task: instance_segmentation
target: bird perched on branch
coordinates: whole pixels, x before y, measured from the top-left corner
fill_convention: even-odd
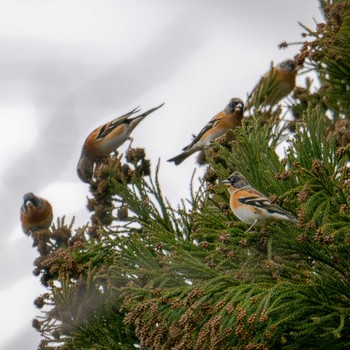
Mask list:
[[[130,146],[133,139],[129,136],[134,129],[144,118],[164,105],[164,103],[156,107],[151,109],[140,115],[132,117],[136,113],[140,112],[140,109],[136,108],[129,112],[97,128],[92,132],[87,137],[82,148],[81,155],[77,167],[77,172],[80,179],[85,183],[89,183],[93,175],[93,170],[95,162],[98,159],[107,157],[119,147],[127,140],[130,140]]]
[[[230,194],[230,206],[232,211],[239,220],[251,225],[246,232],[250,231],[255,225],[264,225],[274,221],[287,221],[297,223],[296,217],[276,204],[274,204],[265,196],[252,187],[244,176],[236,170],[228,179],[221,182],[221,184],[227,186]]]
[[[48,229],[52,223],[53,217],[52,207],[50,203],[45,199],[39,197],[30,192],[25,194],[23,198],[23,203],[21,207],[20,217],[22,229],[24,233],[28,234],[32,231],[39,229]]]
[[[210,145],[211,141],[225,134],[229,130],[236,127],[241,126],[241,122],[243,117],[243,110],[244,104],[242,100],[238,98],[232,98],[229,103],[224,110],[215,115],[204,127],[188,146],[183,148],[183,152],[167,161],[174,162],[176,166],[181,163],[188,157],[194,153],[198,151],[202,150],[206,148]]]
[[[271,69],[261,78],[259,82],[253,90],[248,99],[248,108],[254,106],[256,107],[260,105],[275,105],[282,99],[285,97],[294,89],[296,81],[296,77],[298,70],[301,66],[296,64],[294,60],[288,59],[280,63],[276,67],[271,66]]]

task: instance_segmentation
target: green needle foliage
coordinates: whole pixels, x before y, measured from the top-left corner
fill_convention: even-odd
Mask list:
[[[309,39],[302,48],[298,59],[314,70],[322,83],[319,89],[311,93],[311,81],[305,89],[297,88],[289,99],[292,126],[284,121],[284,112],[280,105],[272,106],[274,113],[267,120],[265,111],[256,104],[254,114],[246,119],[243,126],[231,133],[230,138],[215,142],[206,153],[208,164],[197,190],[192,186],[191,196],[175,207],[164,197],[158,175],[161,170],[159,163],[153,171],[143,149],[129,149],[122,163],[122,156],[114,155],[97,163],[88,201],[91,219],[86,226],[75,230],[62,219],[49,230],[37,230],[31,234],[40,255],[35,262],[35,273],[48,290],[34,301],[42,313],[32,324],[43,336],[40,349],[197,349],[350,349],[350,185],[349,74],[349,3],[345,1],[323,1],[321,5],[327,21],[303,34]],[[298,224],[279,222],[247,231],[248,225],[238,220],[229,208],[229,192],[219,183],[236,170],[240,171],[255,188],[298,217]],[[283,160],[280,155],[282,146],[285,150]]]

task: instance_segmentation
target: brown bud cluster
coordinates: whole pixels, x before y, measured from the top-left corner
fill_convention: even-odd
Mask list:
[[[34,304],[37,308],[41,309],[45,304],[45,298],[42,296],[40,296],[36,298],[34,302]]]
[[[215,172],[211,167],[207,167],[206,171],[205,172],[203,177],[204,181],[205,181],[211,184],[214,184],[218,177]]]
[[[266,311],[267,310],[263,310],[260,315],[259,322],[264,323],[262,322],[267,322],[268,320],[268,315]]]
[[[347,205],[345,204],[341,204],[339,210],[339,214],[343,215],[344,214],[345,214],[348,209]]]
[[[253,313],[248,319],[247,323],[251,326],[254,322],[255,324],[255,322],[257,318],[257,314],[255,313]]]
[[[291,175],[289,171],[285,170],[287,171],[283,171],[277,174],[275,177],[277,180],[281,180],[285,181],[289,180]]]
[[[207,249],[209,246],[209,242],[205,241],[199,243],[199,247],[204,248],[202,249]]]
[[[305,203],[308,199],[310,195],[310,188],[308,186],[304,186],[302,190],[301,191],[297,193],[297,198],[299,203]]]
[[[300,234],[297,236],[297,240],[300,242],[306,242],[307,240],[307,236],[304,234]]]
[[[128,164],[122,164],[121,169],[120,167],[120,172],[121,178],[126,184],[130,183],[133,175],[134,175],[134,171],[132,170]]]
[[[224,233],[219,236],[219,241],[222,243],[229,243],[231,241],[231,237],[228,233]]]
[[[344,156],[348,154],[348,151],[346,147],[339,147],[336,152],[336,156],[337,160],[339,160],[343,158]]]
[[[253,305],[257,304],[257,298],[255,297],[251,297],[250,300]]]
[[[146,153],[145,155],[145,150],[142,148],[129,148],[126,153],[125,159],[126,157],[127,162],[134,164],[136,164],[140,161],[144,159],[145,159]]]
[[[241,239],[239,242],[240,246],[243,248],[247,247],[248,245],[248,241],[245,239]]]
[[[118,220],[123,221],[128,219],[128,207],[126,205],[122,205],[122,206],[118,208],[117,212],[117,216]]]
[[[315,228],[315,223],[311,221],[308,221],[306,224],[306,228],[308,229],[312,229]]]
[[[307,221],[307,215],[305,211],[301,208],[299,207],[297,210],[297,215],[298,221],[297,225],[298,227],[302,227]]]
[[[315,235],[315,241],[321,245],[325,242],[325,236],[323,231],[322,228],[318,228]]]
[[[322,171],[324,167],[323,166],[322,162],[318,159],[314,159],[312,163],[312,167],[311,169],[312,173],[317,174],[321,171]]]
[[[237,252],[234,250],[230,250],[227,254],[227,258],[231,260],[237,259],[236,258],[237,256]]]
[[[334,234],[326,234],[322,228],[318,228],[315,235],[315,240],[318,244],[322,245],[323,244],[330,244],[334,243]]]
[[[301,167],[301,166],[300,162],[296,161],[297,162],[293,162],[292,167],[294,169],[300,169]]]
[[[228,313],[232,315],[233,314],[235,310],[234,306],[230,303],[229,303],[226,305],[226,309]]]
[[[37,319],[33,319],[32,323],[32,327],[39,331],[40,331],[41,327],[41,322]]]
[[[285,41],[283,42],[281,42],[278,46],[278,48],[282,49],[283,48],[287,48],[288,47],[288,43]]]
[[[337,146],[340,147],[346,147],[350,142],[350,120],[346,119],[342,119],[337,121],[333,127],[333,128],[328,130],[328,137],[334,137]]]

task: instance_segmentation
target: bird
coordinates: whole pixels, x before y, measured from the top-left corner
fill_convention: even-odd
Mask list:
[[[252,187],[246,178],[240,173],[240,172],[235,171],[225,180],[220,182],[227,187],[230,194],[230,206],[232,211],[239,220],[251,225],[246,232],[248,232],[256,225],[261,225],[263,226],[274,221],[285,221],[295,223],[297,223],[297,218],[291,213],[277,205],[272,203],[267,197]]]
[[[130,136],[131,133],[135,128],[144,118],[164,105],[164,103],[143,113],[137,116],[131,117],[140,111],[139,107],[135,108],[129,112],[121,116],[116,118],[109,122],[98,127],[88,135],[83,145],[80,157],[77,166],[77,173],[80,179],[85,183],[89,183],[93,175],[93,169],[96,160],[107,157],[119,147],[128,139],[130,142],[129,148],[133,140]]]
[[[263,105],[274,105],[289,94],[294,89],[296,82],[296,77],[298,70],[301,66],[296,64],[294,60],[290,59],[287,59],[278,64],[274,67],[272,66],[270,70],[262,77],[249,96],[247,107]]]
[[[215,115],[202,129],[197,136],[195,136],[191,143],[182,149],[183,152],[176,156],[168,160],[168,162],[174,162],[176,166],[184,161],[188,157],[194,153],[209,147],[211,141],[225,134],[229,130],[236,127],[241,126],[241,122],[243,117],[243,112],[244,104],[242,100],[238,98],[232,98],[229,102],[225,109]]]
[[[52,223],[53,217],[53,213],[51,204],[47,200],[37,196],[30,192],[23,195],[23,203],[21,207],[20,213],[20,217],[22,229],[24,233],[28,234],[32,231],[40,229],[48,229]]]

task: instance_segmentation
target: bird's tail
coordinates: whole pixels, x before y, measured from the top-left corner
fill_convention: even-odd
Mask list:
[[[297,223],[298,221],[298,220],[293,214],[288,211],[284,209],[280,208],[279,213],[279,214],[283,214],[282,215],[281,219],[285,221],[288,221],[293,223]]]
[[[146,117],[153,112],[160,108],[165,104],[163,102],[162,104],[149,110],[145,112],[140,115],[133,117],[135,118],[129,119],[134,125],[135,128],[145,117]]]
[[[289,213],[288,214],[287,216],[289,220],[287,220],[293,223],[297,223],[298,221],[298,220],[293,214]]]
[[[198,150],[195,149],[188,149],[176,156],[166,161],[170,162],[174,162],[176,164],[174,165],[179,165],[181,163],[188,157],[192,154]]]

